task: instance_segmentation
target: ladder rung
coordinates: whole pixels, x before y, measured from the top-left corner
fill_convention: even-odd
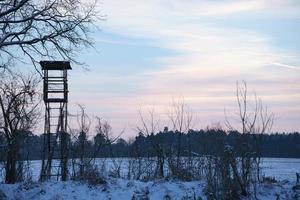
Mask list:
[[[50,79],[53,78],[66,78],[62,76],[47,76],[49,77],[45,78],[46,80],[50,78]]]
[[[47,103],[66,103],[67,101],[67,99],[65,98],[44,98],[44,101]]]
[[[66,85],[64,83],[54,82],[50,81],[52,82],[48,83],[48,87],[52,85],[63,85],[61,86]]]
[[[68,91],[60,90],[50,90],[52,91],[47,91],[47,93],[63,93]]]
[[[61,80],[57,79],[56,80],[54,79],[52,80],[47,80],[46,82],[47,84],[55,82],[66,83],[66,81],[62,79]]]

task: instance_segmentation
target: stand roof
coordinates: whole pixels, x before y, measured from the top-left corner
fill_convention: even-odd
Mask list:
[[[72,69],[70,65],[70,62],[68,61],[40,61],[40,63],[42,70],[70,70]]]

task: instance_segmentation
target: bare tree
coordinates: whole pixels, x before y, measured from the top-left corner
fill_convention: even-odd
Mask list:
[[[6,78],[0,79],[0,129],[4,134],[6,141],[7,146],[6,161],[5,172],[6,170],[6,175],[5,179],[6,183],[14,183],[16,180],[17,173],[16,169],[18,157],[19,146],[18,137],[20,133],[30,130],[36,123],[39,115],[38,102],[39,104],[38,97],[37,89],[38,83],[38,79],[33,75],[28,76],[20,75],[14,75],[7,73]]]
[[[112,128],[108,122],[99,117],[96,117],[96,126],[95,124],[96,135],[94,138],[94,147],[91,141],[88,139],[91,125],[92,123],[92,118],[87,114],[85,106],[78,104],[79,110],[77,114],[77,120],[78,128],[72,130],[73,143],[73,147],[72,147],[74,155],[72,160],[73,169],[73,179],[78,180],[84,180],[94,184],[104,183],[102,176],[99,172],[98,167],[96,161],[96,156],[104,147],[108,147],[110,151],[110,155],[113,156],[111,145],[113,143],[121,136],[113,137]],[[75,157],[74,156],[78,156],[78,159]]]
[[[113,133],[112,128],[108,121],[102,118],[97,116],[96,118],[97,122],[95,128],[97,134],[96,135],[94,139],[94,144],[95,150],[93,154],[93,158],[95,159],[97,154],[106,148],[108,148],[109,152],[108,157],[109,155],[113,165],[109,172],[110,175],[116,178],[120,178],[121,174],[121,168],[123,161],[121,158],[115,158],[115,154],[112,147],[112,144],[116,142],[124,132],[124,128],[117,136],[113,136]]]
[[[76,137],[77,147],[76,149],[78,154],[79,154],[79,162],[76,162],[77,165],[78,163],[79,169],[79,177],[82,178],[84,177],[86,168],[89,162],[87,149],[88,137],[88,133],[91,125],[91,121],[90,117],[86,114],[84,106],[79,104],[78,106],[79,108],[79,112],[77,116],[78,130],[78,134],[74,137]]]
[[[94,138],[94,151],[95,157],[108,145],[110,137],[111,137],[111,126],[107,123],[109,122],[105,121],[100,117],[96,117],[96,124],[95,128],[96,134]]]
[[[248,94],[247,84],[244,80],[242,83],[237,82],[236,89],[236,95],[238,107],[237,118],[238,123],[234,123],[230,121],[225,111],[225,123],[229,130],[234,130],[238,131],[242,133],[242,137],[237,141],[236,146],[234,150],[226,151],[226,154],[229,160],[229,163],[231,168],[237,184],[238,184],[243,195],[248,194],[249,188],[251,183],[254,182],[259,181],[260,165],[260,160],[261,156],[260,149],[260,136],[265,133],[271,130],[273,124],[274,118],[274,114],[269,111],[267,107],[263,105],[262,101],[255,93],[252,99]],[[255,137],[255,144],[251,144],[250,137]]]
[[[161,130],[160,123],[160,122],[155,111],[154,106],[153,108],[148,110],[149,111],[145,113],[148,115],[143,114],[141,110],[139,110],[139,114],[140,126],[137,126],[137,130],[145,136],[146,136],[151,139],[150,140],[151,146],[155,156],[156,156],[157,160],[156,168],[154,176],[159,178],[163,178],[165,176],[164,173],[165,153],[165,152],[162,141],[159,140],[155,135],[157,132]]]
[[[177,139],[176,150],[172,149],[171,150],[168,161],[169,161],[169,165],[173,174],[181,177],[186,175],[182,165],[183,165],[181,157],[183,152],[182,145],[182,136],[183,134],[187,134],[190,129],[192,128],[193,122],[193,115],[191,110],[183,97],[172,101],[168,115],[169,118],[173,127],[173,132],[174,130],[177,135]],[[174,161],[173,154],[177,155],[175,160]]]
[[[192,128],[193,122],[193,114],[187,103],[186,103],[184,98],[182,97],[183,98],[173,99],[168,112],[168,116],[171,122],[174,131],[178,131],[182,133],[186,133]]]
[[[157,120],[157,114],[154,108],[154,107],[150,109],[149,109],[147,113],[147,116],[144,116],[141,109],[138,111],[139,115],[140,124],[142,125],[137,126],[137,130],[145,135],[150,136],[148,135],[154,134],[158,131],[160,130],[160,122],[158,118]]]
[[[95,127],[96,133],[102,136],[104,143],[102,144],[98,144],[100,145],[99,148],[104,147],[106,145],[110,145],[119,139],[122,134],[124,133],[124,128],[117,136],[113,136],[112,128],[109,122],[104,119],[100,117],[96,116],[96,118],[97,122]]]
[[[75,52],[79,50],[81,45],[86,46],[91,46],[92,42],[89,36],[91,30],[91,26],[99,16],[95,9],[97,0],[90,3],[82,0],[4,0],[0,2],[0,68],[3,67],[9,68],[9,64],[16,60],[23,61],[26,56],[35,64],[37,59],[42,57],[53,58],[59,58],[76,62]]]
[[[262,101],[255,93],[253,98],[249,97],[248,92],[247,85],[245,81],[241,83],[237,82],[236,87],[236,94],[238,109],[237,119],[239,123],[240,127],[236,129],[236,124],[232,123],[227,116],[225,111],[225,124],[229,130],[237,130],[243,134],[262,134],[270,131],[273,125],[274,118],[274,114],[269,111],[267,107],[263,105]]]

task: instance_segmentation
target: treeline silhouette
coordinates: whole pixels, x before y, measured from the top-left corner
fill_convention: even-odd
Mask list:
[[[160,146],[166,154],[170,153],[173,149],[181,148],[181,156],[194,155],[192,156],[211,155],[221,155],[224,150],[224,146],[228,145],[235,148],[240,141],[245,141],[245,137],[248,144],[256,145],[259,152],[262,157],[300,158],[300,135],[298,132],[290,133],[256,134],[242,134],[236,131],[226,132],[222,130],[215,129],[199,130],[200,131],[192,130],[185,134],[175,131],[169,131],[166,127],[165,130],[155,134],[151,134],[146,136],[140,133],[136,136],[134,140],[129,142],[121,138],[112,143],[106,141],[105,137],[99,134],[95,135],[92,139],[85,141],[85,150],[88,156],[101,158],[106,157],[137,157],[135,156],[147,157],[156,156],[155,150],[153,147],[153,143]],[[21,148],[19,154],[21,159],[26,160],[37,160],[41,159],[43,139],[43,135],[36,135],[31,132],[22,132],[18,134],[18,143]],[[77,141],[70,139],[71,143],[70,158],[77,158],[80,147]],[[3,155],[6,150],[6,146],[5,139],[0,135],[0,160],[4,159]],[[59,158],[58,153],[54,153],[54,158]]]

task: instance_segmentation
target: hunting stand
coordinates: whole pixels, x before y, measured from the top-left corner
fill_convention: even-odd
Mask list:
[[[41,61],[40,64],[42,68],[43,74],[43,98],[45,105],[45,119],[43,141],[42,162],[42,166],[40,178],[41,181],[48,180],[54,176],[58,180],[60,176],[62,181],[66,181],[68,172],[68,149],[69,137],[67,131],[67,127],[68,123],[67,118],[68,91],[67,74],[67,70],[71,70],[70,62],[62,61]],[[56,158],[61,160],[58,165],[53,165],[53,159]]]

